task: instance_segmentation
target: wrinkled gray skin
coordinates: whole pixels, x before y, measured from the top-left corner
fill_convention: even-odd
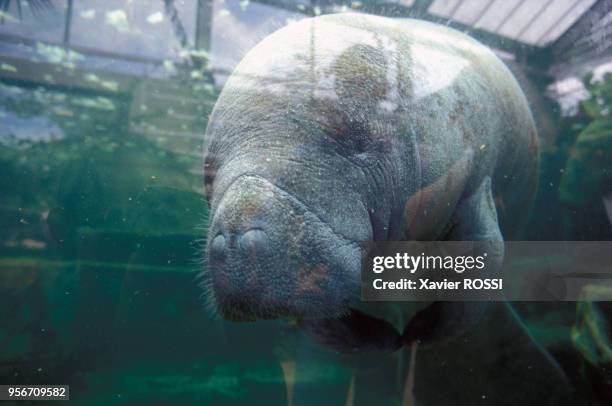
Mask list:
[[[392,351],[413,340],[425,341],[458,335],[477,322],[483,313],[483,305],[470,303],[403,304],[395,307],[366,305],[359,300],[360,266],[363,253],[357,242],[376,240],[500,240],[512,237],[525,218],[536,186],[538,159],[536,130],[525,97],[508,69],[487,47],[452,29],[416,20],[397,20],[357,14],[321,16],[296,22],[267,37],[247,54],[227,81],[211,116],[205,139],[205,187],[211,211],[206,251],[209,298],[224,318],[239,321],[285,317],[295,317],[313,336],[335,348],[353,351]]]

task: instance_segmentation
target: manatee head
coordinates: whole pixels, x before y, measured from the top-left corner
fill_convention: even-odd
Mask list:
[[[399,164],[411,152],[407,137],[396,137],[398,126],[397,115],[387,107],[393,104],[386,81],[389,57],[377,47],[377,42],[359,31],[320,20],[317,31],[310,30],[309,20],[278,31],[250,51],[227,81],[210,118],[205,141],[205,189],[210,208],[207,244],[205,249],[207,284],[210,289],[210,299],[224,318],[232,320],[248,320],[283,317],[310,318],[337,317],[347,313],[359,296],[362,251],[359,242],[397,237],[398,225],[389,220],[401,218],[401,196],[407,193],[397,185],[406,185],[406,168]],[[319,45],[313,55],[311,48],[311,32]],[[322,39],[334,37],[333,45]]]
[[[354,145],[352,140],[336,141],[319,123],[294,123],[284,110],[271,115],[257,103],[244,106],[248,110],[261,110],[261,121],[252,121],[248,124],[236,118],[211,129],[205,164],[206,193],[210,208],[206,252],[206,268],[216,307],[225,318],[233,320],[248,320],[289,316],[301,318],[336,317],[346,312],[359,293],[362,252],[360,242],[386,237],[389,231],[388,219],[392,208],[386,191],[385,159],[376,159],[363,152],[364,147]],[[235,136],[215,135],[215,131],[230,132]],[[307,111],[293,112],[304,116]],[[354,137],[355,132],[341,137]]]

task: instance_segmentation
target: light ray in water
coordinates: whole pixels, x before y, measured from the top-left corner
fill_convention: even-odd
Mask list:
[[[283,371],[283,374],[286,386],[287,398],[287,406],[293,406],[293,399],[295,382],[295,378],[296,362],[293,360],[287,360],[280,363]]]
[[[414,391],[414,385],[416,369],[416,357],[418,342],[414,341],[411,346],[410,351],[410,363],[405,385],[404,390],[402,406],[415,406]]]
[[[355,373],[353,372],[352,374],[348,392],[347,399],[345,405],[346,406],[353,406],[354,404],[355,381]]]

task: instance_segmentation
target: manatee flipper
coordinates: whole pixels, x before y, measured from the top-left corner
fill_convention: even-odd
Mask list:
[[[451,220],[452,228],[445,239],[451,241],[490,241],[492,252],[488,252],[487,270],[500,270],[503,259],[503,240],[497,220],[497,213],[492,194],[490,177],[486,177],[474,193],[458,203]],[[403,337],[406,344],[417,340],[424,343],[449,339],[461,334],[468,330],[482,318],[486,309],[487,302],[436,302],[414,315],[404,330]]]
[[[433,183],[423,187],[408,199],[404,207],[403,219],[404,225],[403,240],[430,241],[439,239],[439,234],[451,219],[452,213],[448,208],[456,206],[463,194],[473,160],[473,151],[469,148],[464,150],[449,169]],[[420,171],[418,162],[415,168],[418,179]]]
[[[503,239],[498,222],[497,212],[493,197],[492,189],[491,178],[487,176],[483,180],[477,190],[471,195],[460,201],[455,210],[451,221],[453,226],[446,240],[451,241],[503,241]]]

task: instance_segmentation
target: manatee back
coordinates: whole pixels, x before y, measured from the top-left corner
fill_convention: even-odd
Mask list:
[[[415,83],[427,77],[441,88],[440,82],[448,81],[447,86],[425,102],[425,111],[420,115],[434,117],[429,131],[425,132],[432,141],[420,140],[434,152],[425,158],[430,162],[436,162],[436,167],[444,167],[438,161],[462,151],[470,151],[475,153],[462,196],[467,196],[479,186],[485,176],[490,176],[502,234],[506,240],[518,238],[527,220],[537,187],[539,164],[538,136],[532,113],[524,93],[510,69],[488,48],[467,35],[443,26],[409,20],[402,30],[413,40],[413,68],[420,65],[426,67],[427,74],[412,76]],[[446,144],[442,137],[462,140],[444,149],[436,146]],[[440,122],[446,122],[444,131],[439,131]],[[433,177],[424,182],[434,181]]]
[[[402,167],[398,175],[396,194],[407,197],[439,180],[463,159],[469,159],[461,185],[449,199],[453,204],[476,190],[486,176],[491,176],[505,236],[515,236],[514,223],[527,212],[525,208],[533,197],[537,175],[537,137],[530,109],[518,84],[503,62],[488,48],[466,35],[450,28],[414,19],[395,19],[351,13],[322,16],[301,20],[270,35],[248,53],[228,80],[213,112],[211,123],[237,127],[246,121],[261,123],[264,110],[266,125],[287,128],[290,118],[298,116],[301,122],[336,128],[350,122],[384,140],[401,138],[405,148]],[[216,132],[228,138],[244,133],[238,128]],[[219,114],[224,114],[223,120],[216,120]]]
[[[521,87],[507,66],[487,47],[467,35],[447,27],[412,19],[393,20],[370,16],[332,15],[325,18],[338,24],[371,33],[379,44],[387,61],[384,71],[389,90],[385,95],[386,106],[398,106],[396,121],[398,135],[413,137],[417,153],[407,157],[409,175],[417,178],[415,190],[424,190],[447,176],[453,185],[444,188],[445,206],[452,207],[461,199],[473,193],[487,176],[491,177],[502,233],[506,239],[516,239],[526,221],[536,191],[538,175],[538,137],[531,110]],[[451,213],[439,213],[442,218]],[[374,58],[360,58],[372,62]],[[461,167],[461,174],[454,173]]]

